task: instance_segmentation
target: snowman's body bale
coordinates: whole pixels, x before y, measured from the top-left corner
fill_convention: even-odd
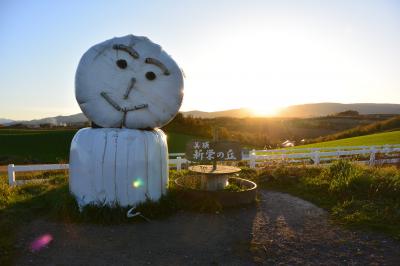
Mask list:
[[[88,204],[103,205],[110,205],[131,206],[149,199],[157,200],[165,193],[168,182],[168,153],[166,137],[162,130],[156,129],[149,131],[130,129],[104,128],[85,128],[78,131],[72,141],[70,156],[70,191],[76,198],[80,207]]]

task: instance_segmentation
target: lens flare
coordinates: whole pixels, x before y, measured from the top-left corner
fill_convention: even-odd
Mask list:
[[[142,186],[143,185],[143,181],[139,178],[135,180],[134,180],[132,184],[133,188],[138,188]]]
[[[30,245],[30,250],[33,252],[39,251],[40,250],[48,245],[53,239],[52,235],[48,234],[44,234],[44,235],[37,237]]]

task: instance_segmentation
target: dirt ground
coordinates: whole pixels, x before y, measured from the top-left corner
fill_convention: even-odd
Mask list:
[[[400,265],[400,242],[377,234],[349,231],[330,223],[326,212],[310,203],[286,194],[261,190],[259,193],[261,201],[256,205],[215,214],[181,213],[164,220],[125,225],[105,226],[64,224],[38,220],[34,221],[20,232],[17,243],[19,250],[17,265]],[[29,245],[34,239],[44,234],[50,235],[52,240],[48,246],[36,252],[30,252]]]

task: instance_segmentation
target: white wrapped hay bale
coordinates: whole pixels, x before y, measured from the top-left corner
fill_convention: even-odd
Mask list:
[[[117,203],[122,206],[130,206],[144,201],[148,198],[152,200],[157,200],[165,193],[168,182],[168,151],[166,137],[162,130],[158,129],[149,131],[141,130],[106,128],[95,129],[85,128],[78,131],[72,141],[70,155],[70,191],[76,198],[80,207],[89,204],[101,205],[106,204],[111,206]]]
[[[75,79],[75,86],[76,98],[83,113],[96,124],[102,127],[122,127],[134,129],[149,129],[161,127],[169,122],[177,113],[181,105],[183,96],[183,78],[182,71],[173,59],[158,45],[152,42],[148,38],[130,35],[116,38],[105,41],[90,48],[82,57],[78,66]]]

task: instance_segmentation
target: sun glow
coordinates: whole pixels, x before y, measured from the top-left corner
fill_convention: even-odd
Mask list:
[[[254,116],[266,117],[271,116],[276,116],[278,113],[280,109],[281,108],[265,105],[264,106],[260,104],[259,106],[251,108],[249,109],[253,112]]]
[[[333,38],[317,25],[313,28],[302,27],[302,24],[276,26],[260,21],[259,26],[251,29],[240,25],[231,26],[229,30],[214,29],[212,50],[208,45],[203,52],[199,46],[197,54],[192,54],[194,65],[187,66],[187,76],[184,109],[217,110],[231,109],[245,107],[252,109],[256,115],[263,116],[277,115],[279,108],[295,104],[327,101],[328,97],[335,95],[335,101],[347,102],[347,97],[353,96],[352,88],[370,86],[368,77],[373,77],[373,71],[360,55],[363,51],[358,50],[347,43],[346,39],[352,36]],[[340,32],[339,34],[346,36],[347,32]]]

